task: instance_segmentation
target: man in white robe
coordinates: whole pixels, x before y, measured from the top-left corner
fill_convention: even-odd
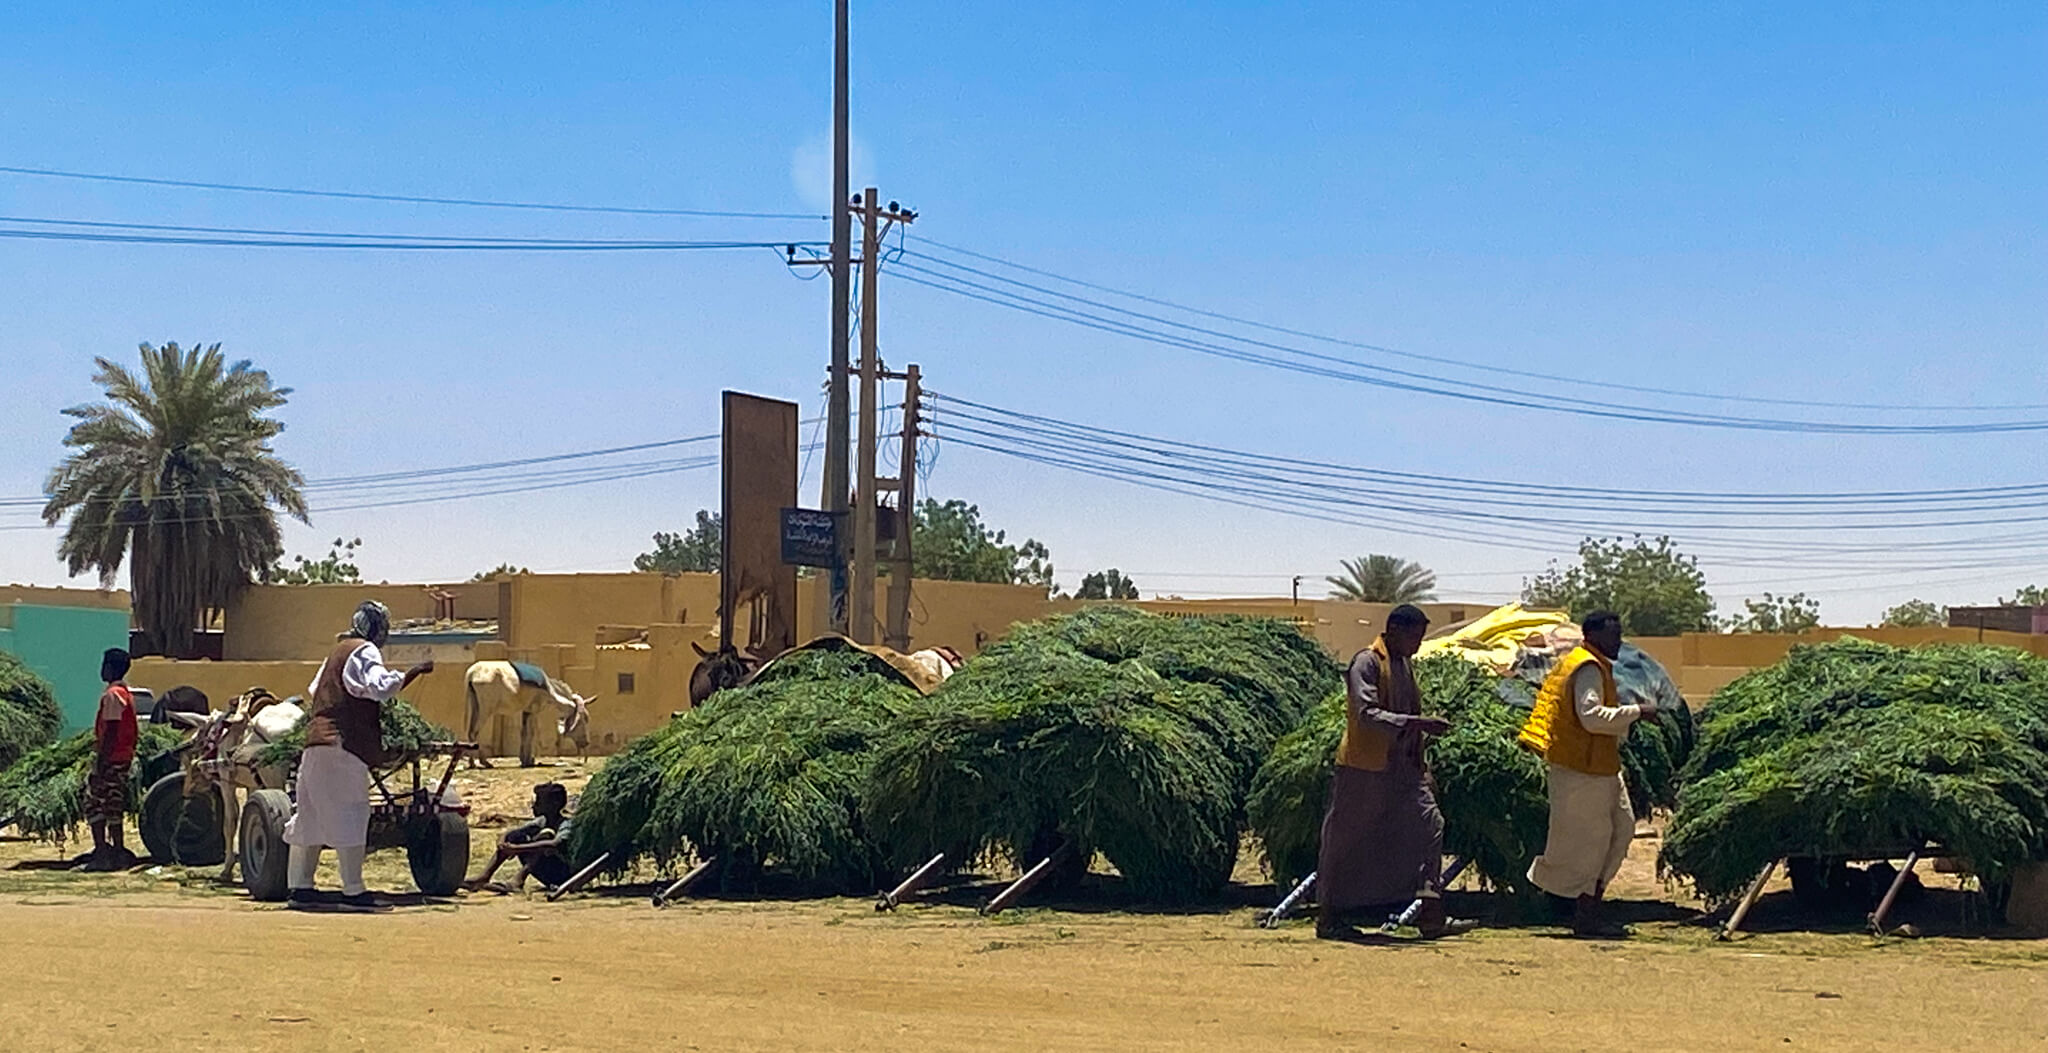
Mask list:
[[[379,708],[434,665],[429,660],[401,673],[385,667],[379,646],[388,638],[389,614],[383,604],[368,600],[356,610],[349,633],[342,634],[307,689],[309,724],[297,775],[295,811],[284,832],[288,846],[288,906],[303,909],[334,903],[348,909],[373,910],[382,906],[367,890],[362,875],[370,814],[369,791],[371,765],[382,759]],[[335,848],[343,892],[337,901],[315,891],[315,879],[323,847]]]
[[[1636,826],[1619,763],[1619,748],[1636,720],[1656,714],[1657,702],[1643,697],[1620,698],[1611,669],[1623,641],[1619,616],[1605,611],[1590,614],[1582,624],[1585,645],[1565,658],[1546,681],[1522,741],[1546,757],[1550,807],[1546,849],[1531,865],[1527,876],[1538,888],[1572,903],[1575,935],[1614,938],[1626,932],[1604,922],[1602,904],[1608,887],[1625,860]]]

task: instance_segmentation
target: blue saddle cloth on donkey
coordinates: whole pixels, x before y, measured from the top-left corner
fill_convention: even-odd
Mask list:
[[[512,662],[520,683],[545,689],[550,688],[550,682],[544,670],[535,664],[523,662]]]

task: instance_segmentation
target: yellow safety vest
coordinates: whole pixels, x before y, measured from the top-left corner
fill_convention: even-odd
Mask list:
[[[1347,691],[1345,706],[1346,726],[1338,747],[1336,764],[1369,771],[1384,771],[1395,736],[1377,726],[1361,722]],[[1382,707],[1391,696],[1391,660],[1383,638],[1376,638],[1370,649],[1379,658],[1377,684]]]
[[[1549,761],[1578,772],[1602,777],[1619,773],[1621,737],[1588,731],[1577,715],[1576,700],[1571,697],[1571,683],[1577,670],[1589,661],[1600,669],[1604,705],[1615,706],[1617,694],[1611,661],[1583,646],[1574,649],[1550,672],[1539,691],[1533,711],[1518,736],[1518,742]]]

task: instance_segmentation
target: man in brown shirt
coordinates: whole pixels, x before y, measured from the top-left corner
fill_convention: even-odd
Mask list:
[[[1428,618],[1419,608],[1404,604],[1390,612],[1381,637],[1354,658],[1347,672],[1346,729],[1338,751],[1321,838],[1316,885],[1319,938],[1356,937],[1344,921],[1345,914],[1367,907],[1401,909],[1416,899],[1423,901],[1415,921],[1424,936],[1433,938],[1467,926],[1448,922],[1442,906],[1440,886],[1443,827],[1423,753],[1427,738],[1447,734],[1451,726],[1443,719],[1422,715],[1422,700],[1410,664],[1428,629]]]

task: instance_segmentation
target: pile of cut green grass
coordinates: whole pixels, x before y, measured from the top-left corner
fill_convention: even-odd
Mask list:
[[[54,742],[64,722],[51,686],[12,654],[0,651],[0,772],[31,751]]]
[[[611,851],[610,869],[617,872],[646,855],[665,867],[687,852],[745,871],[770,867],[847,891],[867,892],[885,875],[887,851],[870,834],[858,806],[875,745],[892,732],[918,697],[913,690],[867,666],[874,658],[857,651],[826,651],[792,656],[756,683],[719,693],[609,758],[582,794],[572,832],[571,855],[583,863]]]
[[[1995,881],[2020,863],[2048,859],[2048,662],[2016,650],[1983,646],[1892,647],[1854,639],[1796,647],[1779,664],[1751,672],[1724,688],[1701,714],[1700,742],[1688,765],[1659,861],[1666,872],[1692,880],[1704,897],[1721,900],[1738,894],[1766,864],[1791,856],[1837,856],[1873,850],[1900,851],[1936,842],[1965,859],[1975,872]]]

